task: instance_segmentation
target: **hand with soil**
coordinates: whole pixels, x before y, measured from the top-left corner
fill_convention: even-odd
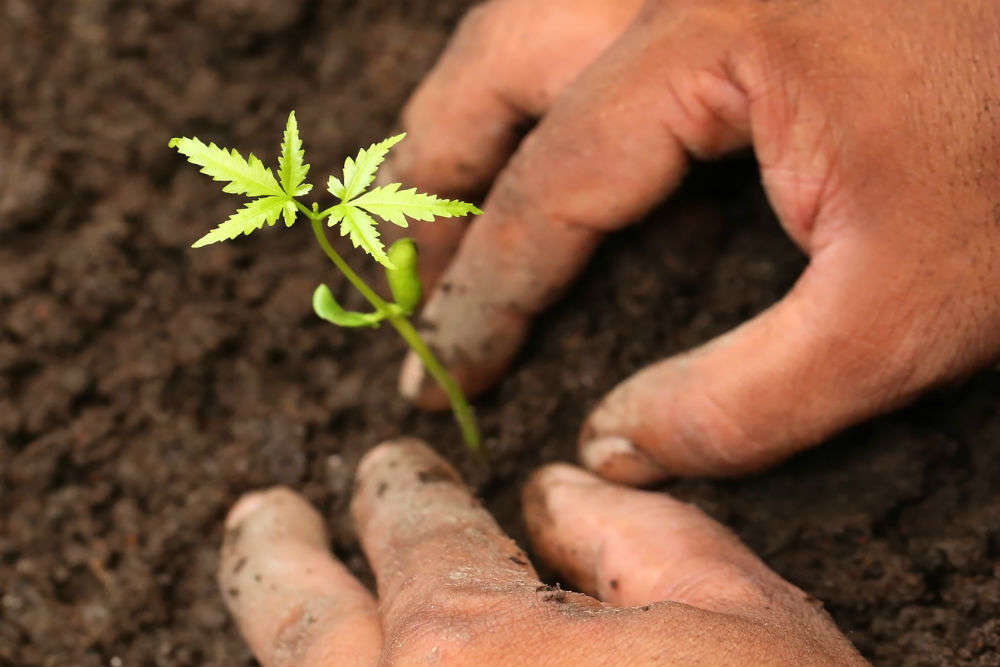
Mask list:
[[[554,465],[537,472],[524,490],[525,518],[538,552],[592,597],[543,585],[525,556],[473,497],[452,468],[418,440],[403,440],[378,446],[361,462],[352,509],[362,543],[376,576],[379,602],[329,553],[322,519],[304,499],[283,487],[243,497],[229,514],[219,580],[226,600],[253,652],[265,667],[412,665],[472,666],[529,665],[800,665],[848,666],[866,664],[823,611],[819,603],[773,573],[725,529],[694,508],[665,496],[614,486],[569,465]]]
[[[618,386],[592,413],[580,437],[583,464],[614,480],[642,485],[671,475],[736,474],[765,467],[854,423],[901,405],[929,387],[957,379],[998,358],[1000,341],[1000,4],[993,0],[784,0],[650,0],[644,4],[619,0],[493,0],[473,11],[402,115],[411,138],[391,166],[396,178],[448,196],[470,197],[492,185],[481,217],[466,230],[438,226],[417,230],[424,254],[424,279],[438,284],[425,310],[427,337],[472,394],[494,384],[522,343],[531,320],[566,288],[604,235],[642,217],[678,185],[691,159],[708,160],[743,147],[753,146],[767,194],[787,233],[811,259],[807,269],[785,299],[731,332],[693,351],[654,364]],[[401,392],[426,408],[442,407],[443,398],[411,357],[401,373]],[[518,144],[518,131],[532,118],[541,120]]]

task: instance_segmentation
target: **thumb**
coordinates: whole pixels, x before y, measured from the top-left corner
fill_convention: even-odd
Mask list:
[[[735,475],[764,468],[862,419],[897,406],[936,379],[946,375],[951,362],[929,355],[926,313],[941,312],[942,304],[926,303],[926,291],[911,289],[912,274],[905,266],[885,261],[883,252],[856,238],[846,237],[818,252],[791,292],[782,301],[732,331],[696,349],[649,366],[614,389],[591,413],[580,436],[580,457],[585,466],[612,480],[642,486],[672,475]]]

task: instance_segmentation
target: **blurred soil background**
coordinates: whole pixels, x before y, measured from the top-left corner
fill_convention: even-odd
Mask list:
[[[253,663],[223,606],[214,579],[223,513],[242,491],[280,483],[302,490],[327,513],[335,553],[367,578],[346,511],[353,469],[364,450],[400,432],[426,437],[460,465],[507,529],[524,541],[516,496],[523,478],[540,462],[572,458],[577,429],[588,409],[618,381],[647,363],[715,336],[781,297],[805,263],[769,213],[748,157],[695,171],[684,190],[647,222],[609,240],[570,294],[541,319],[511,374],[476,406],[496,463],[489,474],[468,465],[449,415],[420,415],[395,395],[395,377],[404,347],[389,329],[369,334],[329,327],[311,314],[310,295],[318,281],[328,281],[351,306],[360,305],[315,246],[307,227],[263,231],[252,238],[191,252],[189,244],[235,209],[236,202],[166,147],[171,135],[196,135],[273,160],[287,111],[296,108],[316,182],[342,165],[343,156],[387,135],[405,98],[433,62],[469,2],[462,0],[259,1],[248,0],[70,1],[1,0],[0,22],[0,665],[229,666]],[[698,504],[734,529],[777,571],[825,603],[843,630],[879,666],[1000,665],[1000,372],[992,369],[904,411],[863,425],[769,473],[744,480],[675,482],[665,488]]]

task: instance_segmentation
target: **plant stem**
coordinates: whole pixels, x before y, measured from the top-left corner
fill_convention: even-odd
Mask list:
[[[477,454],[482,454],[481,445],[481,436],[471,407],[456,380],[439,361],[413,326],[409,319],[399,314],[387,318],[419,358],[425,367],[449,398],[454,416],[458,423],[467,446]]]
[[[482,455],[480,433],[472,409],[457,382],[444,366],[435,356],[408,318],[391,310],[388,303],[380,297],[350,267],[334,249],[327,238],[323,225],[323,219],[329,215],[329,211],[315,212],[296,202],[297,208],[309,218],[316,239],[327,256],[333,263],[371,304],[376,310],[386,315],[386,319],[399,333],[447,395],[466,444],[475,454]]]
[[[301,210],[309,217],[314,233],[319,244],[328,257],[347,278],[356,289],[380,312],[389,313],[388,303],[380,297],[355,273],[341,256],[333,249],[326,236],[322,221],[325,215],[314,213],[296,202]]]

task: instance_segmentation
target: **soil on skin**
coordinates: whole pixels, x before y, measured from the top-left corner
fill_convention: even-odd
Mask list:
[[[360,305],[333,273],[304,226],[192,252],[190,242],[232,211],[236,203],[165,147],[170,136],[195,134],[273,158],[286,112],[297,108],[316,178],[332,172],[349,152],[389,133],[403,99],[431,65],[468,2],[435,0],[335,1],[162,0],[158,2],[5,0],[0,9],[0,491],[0,665],[239,665],[253,662],[224,609],[214,581],[223,514],[242,491],[280,483],[302,490],[328,515],[335,550],[356,572],[366,571],[345,513],[354,466],[365,449],[398,433],[423,436],[459,463],[506,528],[523,541],[517,498],[520,482],[539,462],[572,458],[576,432],[589,407],[618,381],[650,361],[709,339],[779,299],[805,263],[772,219],[747,159],[697,171],[683,193],[646,223],[610,239],[566,298],[541,319],[511,374],[476,406],[497,465],[487,474],[465,460],[450,416],[418,414],[395,395],[395,376],[404,348],[389,329],[370,334],[334,329],[311,315],[310,294],[319,279],[351,304]],[[737,481],[681,481],[667,487],[730,525],[780,573],[824,602],[848,636],[878,665],[1000,665],[1000,373],[992,369],[895,415],[870,422],[769,473]]]

